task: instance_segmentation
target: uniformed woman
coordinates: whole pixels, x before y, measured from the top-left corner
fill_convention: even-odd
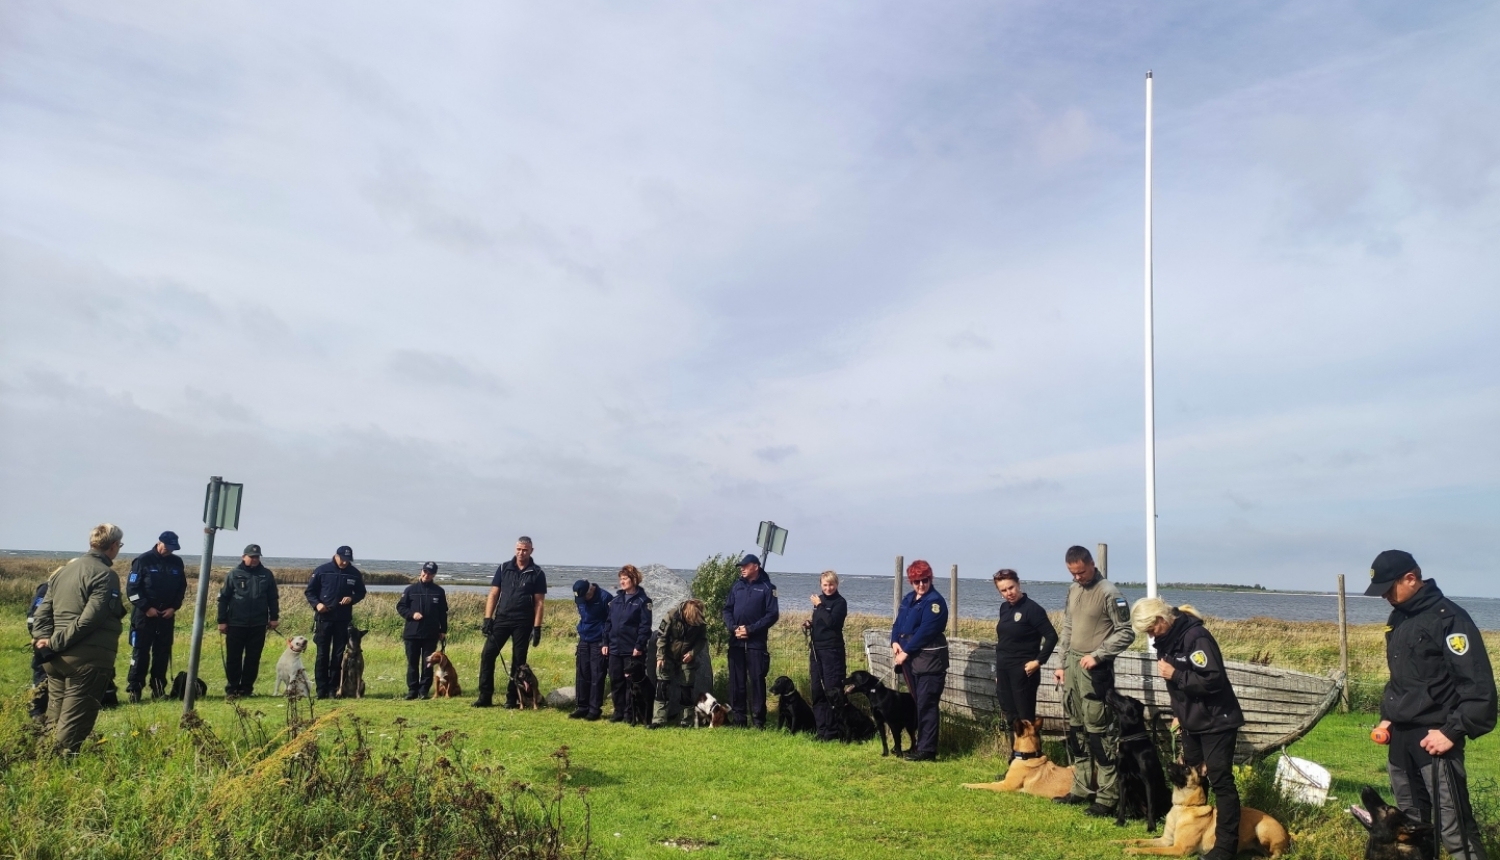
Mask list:
[[[836,571],[826,570],[820,576],[820,593],[810,596],[813,607],[811,618],[805,623],[810,635],[810,653],[809,664],[811,703],[815,719],[818,740],[838,740],[837,720],[830,692],[838,691],[846,674],[846,651],[843,630],[847,614],[847,602],[839,592],[839,579]]]
[[[1149,597],[1138,601],[1132,609],[1131,624],[1136,632],[1153,638],[1158,657],[1158,672],[1165,681],[1174,713],[1182,730],[1182,758],[1187,766],[1206,764],[1207,778],[1215,794],[1217,818],[1214,848],[1202,857],[1206,860],[1233,860],[1239,843],[1240,804],[1232,767],[1238,730],[1246,722],[1227,675],[1219,647],[1192,606],[1174,608],[1160,598]]]
[[[703,602],[690,597],[669,614],[658,644],[656,670],[658,679],[656,700],[653,719],[648,728],[660,728],[676,723],[685,728],[693,726],[693,694],[700,669],[700,648],[707,640]]]
[[[618,576],[619,590],[610,601],[603,653],[607,656],[613,708],[611,722],[623,722],[626,717],[626,670],[630,662],[643,660],[652,626],[651,600],[640,586],[642,575],[634,565],[627,564],[620,569]]]
[[[925,560],[916,560],[907,568],[907,576],[914,589],[903,598],[890,636],[894,667],[905,679],[917,707],[917,735],[915,745],[904,757],[911,761],[935,761],[937,756],[940,697],[945,687],[949,658],[945,633],[948,617],[946,602],[932,587],[932,568]]]
[[[1000,605],[996,633],[996,696],[1008,725],[1013,726],[1016,720],[1036,721],[1036,701],[1041,678],[1040,668],[1051,656],[1058,640],[1057,632],[1048,617],[1046,610],[1021,591],[1017,571],[1002,568],[993,575],[993,582],[1004,602]]]

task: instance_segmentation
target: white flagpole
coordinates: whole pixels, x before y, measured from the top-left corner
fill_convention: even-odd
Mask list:
[[[1145,437],[1146,491],[1146,581],[1148,597],[1155,597],[1157,593],[1156,491],[1155,482],[1153,311],[1152,209],[1153,85],[1152,74],[1148,69],[1145,84],[1146,108],[1145,137],[1145,234],[1144,238],[1145,342]]]

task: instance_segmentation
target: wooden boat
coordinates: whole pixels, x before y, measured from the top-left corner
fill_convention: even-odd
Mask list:
[[[1242,762],[1268,754],[1304,736],[1338,701],[1346,679],[1340,671],[1325,677],[1292,670],[1227,660],[1226,667],[1247,721],[1239,734],[1236,761]],[[995,652],[993,643],[949,638],[950,666],[941,704],[946,712],[979,722],[999,719],[993,674]],[[1155,660],[1141,651],[1128,651],[1116,659],[1116,686],[1122,692],[1142,701],[1159,724],[1164,726],[1173,718],[1165,683],[1157,674]],[[1052,671],[1060,666],[1061,655],[1055,653],[1044,667],[1037,708],[1045,733],[1062,735],[1066,728],[1060,689],[1051,682]],[[863,634],[869,671],[890,686],[895,686],[889,643],[889,630],[868,629]]]

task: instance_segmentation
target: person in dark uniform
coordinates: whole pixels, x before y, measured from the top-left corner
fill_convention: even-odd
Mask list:
[[[438,567],[435,562],[427,561],[422,567],[417,581],[406,588],[397,602],[396,611],[406,622],[403,633],[407,665],[407,700],[430,698],[432,683],[432,668],[426,660],[446,638],[448,627],[448,606],[445,589],[434,582]]]
[[[602,715],[603,700],[608,663],[606,633],[608,625],[609,604],[613,595],[585,579],[579,579],[572,584],[579,621],[576,628],[579,640],[575,656],[575,710],[568,715],[570,719],[598,720]]]
[[[226,683],[226,697],[250,697],[257,679],[267,631],[279,627],[279,590],[272,571],[261,564],[261,548],[257,543],[245,546],[241,563],[227,575],[218,599],[217,622],[219,632],[224,635]]]
[[[729,635],[728,662],[730,709],[729,725],[740,727],[747,726],[747,717],[756,729],[764,729],[766,718],[766,680],[770,666],[768,631],[779,619],[779,605],[776,588],[762,569],[758,557],[748,553],[739,564],[740,578],[731,587],[726,598],[722,614]]]
[[[820,593],[810,596],[813,607],[810,619],[803,624],[810,635],[809,670],[811,705],[814,713],[817,739],[827,741],[838,739],[835,710],[828,694],[839,689],[846,674],[846,651],[843,630],[847,614],[847,602],[839,592],[839,580],[836,571],[828,570],[820,575]]]
[[[605,634],[606,640],[603,652],[607,657],[613,711],[610,722],[623,722],[626,718],[626,670],[631,661],[643,660],[652,628],[652,601],[640,585],[643,576],[635,566],[627,564],[620,569],[618,577],[619,589],[608,605]]]
[[[340,546],[330,561],[315,569],[305,589],[305,597],[314,610],[315,682],[317,699],[330,698],[340,687],[343,654],[348,642],[353,613],[353,605],[364,599],[366,590],[362,574],[353,564],[353,552],[349,546]]]
[[[44,668],[43,652],[33,645],[31,666],[33,689],[29,714],[32,719],[45,719],[48,705],[47,677]],[[48,581],[43,581],[36,588],[26,621],[29,638],[35,640],[34,629],[36,612],[47,592]]]
[[[523,536],[517,539],[514,558],[501,564],[494,574],[486,604],[482,630],[486,639],[481,655],[477,700],[473,703],[473,707],[493,707],[495,664],[507,640],[512,641],[512,657],[506,691],[506,709],[518,708],[518,693],[514,677],[515,670],[526,663],[529,648],[540,643],[547,585],[544,572],[532,559],[534,544],[529,537]]]
[[[1010,569],[1001,569],[993,575],[993,582],[1004,602],[1000,605],[996,630],[996,696],[1008,726],[1013,726],[1017,720],[1036,721],[1036,703],[1041,677],[1040,667],[1051,657],[1058,640],[1058,634],[1048,617],[1046,610],[1021,591],[1018,573]]]
[[[936,761],[939,733],[939,702],[946,683],[946,674],[949,664],[948,644],[945,633],[948,621],[948,610],[945,600],[932,586],[933,572],[928,562],[918,559],[908,566],[907,576],[914,589],[902,599],[891,634],[891,647],[894,666],[905,680],[914,698],[917,709],[917,735],[915,745],[903,756],[910,761]]]
[[[1238,731],[1246,721],[1229,679],[1219,647],[1193,606],[1175,608],[1157,596],[1137,601],[1131,612],[1131,625],[1137,635],[1152,637],[1158,657],[1158,674],[1165,680],[1174,715],[1181,729],[1181,752],[1184,765],[1206,764],[1207,780],[1214,791],[1217,816],[1214,845],[1202,860],[1234,860],[1239,844],[1240,800],[1232,769]]]
[[[1450,857],[1465,860],[1483,860],[1487,857],[1470,803],[1464,757],[1466,742],[1492,731],[1497,721],[1497,694],[1492,667],[1479,631],[1466,611],[1445,597],[1434,579],[1423,580],[1421,569],[1409,552],[1388,550],[1379,554],[1372,564],[1367,596],[1382,595],[1393,608],[1386,627],[1386,650],[1389,678],[1382,697],[1380,729],[1389,731],[1388,772],[1397,806],[1411,818],[1435,826]]]
[[[186,581],[183,561],[173,554],[180,546],[177,535],[166,530],[152,549],[133,560],[127,582],[127,597],[132,608],[130,637],[132,653],[126,686],[129,702],[138,704],[149,673],[154,698],[165,692],[174,636],[175,616],[185,597]]]

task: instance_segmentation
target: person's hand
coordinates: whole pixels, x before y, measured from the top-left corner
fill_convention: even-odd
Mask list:
[[[1420,746],[1432,756],[1442,756],[1454,747],[1453,742],[1442,732],[1438,729],[1430,729],[1427,734],[1420,742]]]
[[[803,622],[801,626],[802,630],[806,631],[811,629],[812,623],[811,618]]]
[[[315,610],[318,613],[326,613],[327,609],[326,605],[320,602],[316,605]]]
[[[1174,666],[1168,661],[1164,659],[1159,659],[1157,666],[1159,674],[1164,680],[1170,680],[1174,677],[1176,670]]]
[[[1382,720],[1377,726],[1377,728],[1389,730],[1389,729],[1392,724],[1391,720]]]
[[[543,628],[540,625],[533,628],[531,639],[531,643],[532,647],[538,647],[541,641]]]
[[[222,623],[217,625],[218,631],[222,634],[227,632],[228,625],[226,623]]]
[[[1085,655],[1080,659],[1079,664],[1084,670],[1093,670],[1100,663],[1091,655]]]
[[[442,642],[446,642],[447,635],[445,630],[439,634],[439,640]]]
[[[344,596],[339,602],[340,605],[348,605],[352,604],[352,596]]]
[[[638,649],[632,649],[632,657],[638,657],[642,656],[642,652]]]
[[[746,626],[742,625],[735,628],[735,638],[743,640],[748,638],[748,631]]]
[[[1065,675],[1065,669],[1059,668],[1054,671],[1054,683],[1059,686],[1064,683]]]
[[[175,609],[169,607],[161,612],[162,617],[167,618],[173,618],[175,614]]]
[[[608,656],[609,652],[609,648],[608,645],[603,645],[600,650],[601,655]]]
[[[154,608],[149,608],[146,612],[146,617],[151,618],[159,617],[160,613]]]
[[[1039,661],[1033,660],[1027,662],[1024,666],[1024,671],[1027,676],[1033,675],[1039,670],[1040,666]]]
[[[822,601],[820,595],[815,594],[811,596],[811,601],[814,607],[820,606]]]
[[[658,660],[656,666],[659,676],[662,671],[664,666],[664,660]]]
[[[33,641],[33,647],[37,649],[45,649],[50,647],[50,639],[44,638]]]
[[[273,619],[269,620],[267,625],[270,630],[274,630],[278,629],[279,625],[279,619]]]
[[[695,655],[691,652],[684,655],[682,663],[689,664],[694,662]]]
[[[412,620],[419,621],[423,619],[423,614],[419,612],[414,612],[412,616]]]
[[[493,635],[494,619],[486,617],[482,622],[481,631],[483,635],[488,636]]]
[[[899,667],[903,665],[908,655],[903,651],[899,651],[894,655],[893,664],[894,666]]]

